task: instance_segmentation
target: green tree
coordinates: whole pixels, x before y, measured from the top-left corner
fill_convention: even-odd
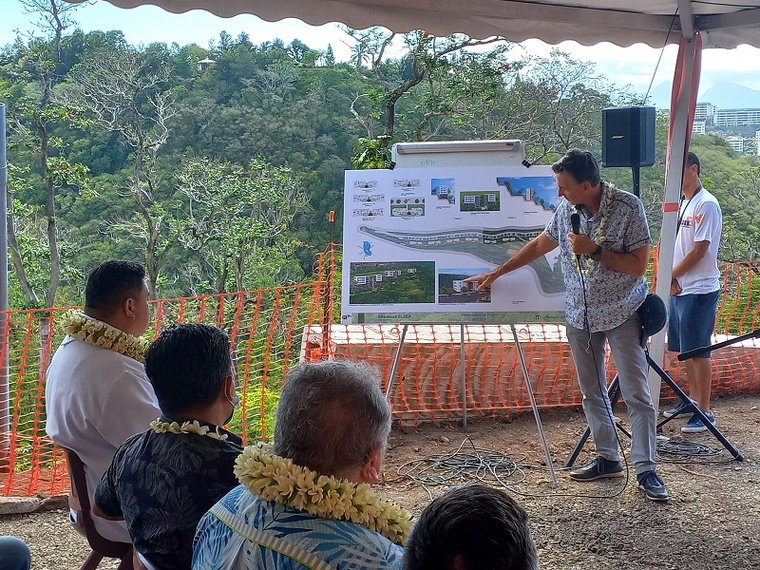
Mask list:
[[[452,113],[457,105],[441,105],[441,94],[435,83],[445,82],[450,85],[470,85],[461,78],[452,82],[447,79],[457,72],[456,63],[461,62],[471,62],[477,59],[467,55],[466,49],[498,43],[504,44],[504,38],[496,37],[478,41],[460,33],[439,38],[420,30],[411,32],[402,36],[406,52],[402,58],[395,60],[386,60],[387,53],[397,34],[375,28],[359,31],[344,27],[345,32],[354,39],[357,70],[361,68],[361,63],[366,59],[379,87],[356,97],[350,109],[352,114],[365,128],[368,138],[375,138],[374,126],[379,118],[382,138],[378,137],[381,146],[388,146],[393,139],[396,128],[397,106],[401,98],[427,78],[429,86],[428,93],[428,102],[431,107],[430,112],[437,116]],[[507,47],[503,45],[492,52],[491,57],[503,54]],[[364,112],[360,111],[358,105],[367,100],[371,106]],[[423,120],[418,131],[423,131],[432,118],[432,114],[427,120]],[[449,100],[456,100],[456,96],[449,95]],[[471,74],[462,77],[475,78]]]
[[[601,110],[606,107],[619,105],[629,101],[630,97],[596,72],[592,64],[574,59],[566,53],[554,48],[548,58],[528,58],[522,61],[520,66],[513,69],[502,98],[491,117],[485,117],[484,121],[492,121],[491,126],[483,129],[483,134],[491,138],[517,138],[523,140],[529,151],[529,161],[536,162],[553,158],[571,148],[582,148],[598,152],[601,140]]]
[[[175,94],[169,83],[172,71],[165,46],[153,45],[142,51],[129,47],[118,51],[110,50],[101,53],[95,58],[75,66],[69,93],[73,100],[86,107],[100,126],[111,132],[118,133],[133,151],[131,179],[128,190],[137,208],[137,216],[125,216],[112,225],[112,237],[117,240],[129,236],[143,242],[144,246],[146,270],[151,298],[156,298],[160,272],[173,239],[167,233],[165,206],[158,197],[159,183],[157,164],[160,151],[169,138],[169,123],[176,113]]]
[[[298,180],[288,168],[274,166],[259,158],[253,159],[247,168],[203,158],[189,158],[183,164],[177,175],[177,191],[183,198],[180,212],[176,216],[177,234],[182,245],[199,254],[200,266],[199,276],[202,280],[210,276],[215,292],[224,292],[230,287],[241,290],[257,287],[269,287],[298,281],[302,275],[292,260],[293,252],[299,245],[292,226],[297,215],[307,207],[308,199]]]
[[[3,71],[28,88],[20,90],[12,89],[4,94],[10,101],[11,145],[17,149],[28,151],[36,163],[34,170],[28,165],[10,169],[9,185],[10,201],[8,232],[11,259],[19,286],[31,305],[54,307],[61,276],[62,264],[59,240],[61,232],[56,209],[57,193],[64,188],[77,190],[86,184],[87,170],[82,164],[70,162],[63,153],[64,141],[54,135],[52,131],[55,124],[79,119],[76,111],[56,101],[55,90],[61,79],[62,44],[65,30],[71,25],[75,6],[55,0],[19,0],[24,9],[39,16],[38,27],[44,37],[31,36],[27,45],[16,41],[13,60]],[[30,239],[36,239],[46,247],[47,253],[42,261],[39,248],[34,248],[34,255],[28,256],[32,251],[21,246]],[[21,193],[32,201],[25,204],[17,198]],[[35,222],[24,220],[19,216],[33,216]],[[39,270],[45,271],[45,278],[40,279]]]
[[[334,67],[336,62],[332,46],[329,43],[324,55],[323,63],[325,67]]]

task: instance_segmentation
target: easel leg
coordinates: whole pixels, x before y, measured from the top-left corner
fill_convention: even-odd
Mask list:
[[[547,465],[551,473],[553,488],[557,488],[559,483],[553,463],[550,451],[547,443],[535,398],[526,365],[524,356],[517,332],[514,324],[510,324],[511,328],[526,385],[541,441],[545,454]]]
[[[397,371],[402,351],[409,326],[408,324],[404,324],[396,353],[392,365],[390,372],[385,394],[386,399],[389,400]]]
[[[465,336],[465,325],[461,323],[460,328],[460,382],[462,409],[462,423],[463,427],[467,427],[467,406],[466,383],[466,367]]]

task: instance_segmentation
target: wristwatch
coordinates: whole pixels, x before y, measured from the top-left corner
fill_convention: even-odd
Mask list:
[[[601,257],[602,252],[603,248],[601,244],[599,244],[594,252],[591,257],[598,261]]]

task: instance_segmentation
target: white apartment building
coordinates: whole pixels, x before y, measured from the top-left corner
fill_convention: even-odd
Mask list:
[[[699,102],[696,104],[695,117],[695,121],[703,121],[712,124],[714,121],[715,112],[717,111],[717,107],[708,102]]]
[[[726,136],[725,139],[732,149],[739,154],[744,154],[744,138],[740,136]]]
[[[716,127],[730,127],[743,126],[760,125],[760,108],[744,108],[740,109],[717,109],[715,113],[715,118],[714,122]]]

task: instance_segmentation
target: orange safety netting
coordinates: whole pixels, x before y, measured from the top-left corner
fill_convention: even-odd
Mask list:
[[[334,249],[321,257],[317,273],[310,281],[288,287],[153,301],[153,335],[171,323],[200,321],[221,326],[231,335],[243,389],[241,404],[230,426],[247,441],[270,438],[283,375],[301,359],[348,358],[370,361],[381,370],[385,390],[397,356],[402,325],[336,325],[340,315],[340,277]],[[406,423],[461,418],[464,400],[468,416],[500,416],[531,406],[510,325],[424,325],[410,325],[398,360],[390,395],[395,419]],[[8,414],[0,404],[0,495],[33,496],[42,493],[58,496],[69,488],[62,452],[45,436],[44,377],[48,364],[63,335],[59,322],[67,307],[54,309],[9,311],[3,333],[0,356],[9,358]],[[573,361],[560,324],[515,325],[537,403],[542,407],[576,406],[580,404]],[[760,261],[723,264],[723,292],[720,303],[714,343],[760,328]],[[760,339],[751,339],[713,352],[714,393],[760,391]],[[681,363],[668,354],[663,368],[682,385]],[[673,399],[666,386],[660,397]],[[609,367],[610,380],[614,374],[614,366]]]

